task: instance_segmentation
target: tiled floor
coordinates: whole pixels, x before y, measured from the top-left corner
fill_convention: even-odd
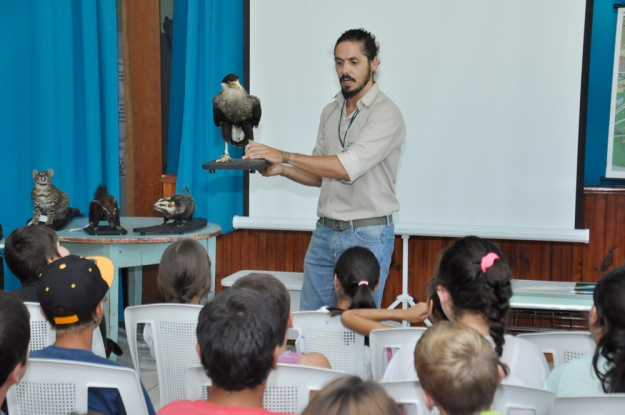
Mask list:
[[[141,380],[147,392],[156,411],[160,410],[160,394],[158,384],[158,379],[155,360],[151,357],[148,345],[144,342],[141,334],[139,334],[137,346],[139,358],[140,374]],[[130,353],[125,329],[120,328],[118,334],[118,343],[123,351],[123,355],[118,357],[117,361],[130,367],[134,367]]]

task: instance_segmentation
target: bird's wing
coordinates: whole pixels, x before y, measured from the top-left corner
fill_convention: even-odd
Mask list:
[[[216,126],[220,126],[222,123],[223,115],[224,115],[219,106],[220,99],[219,98],[219,94],[217,94],[213,99],[213,110],[214,122]]]
[[[253,126],[257,127],[260,121],[262,112],[261,107],[260,99],[259,98],[255,96],[249,95],[249,98],[252,103],[252,118],[249,120],[251,121]]]

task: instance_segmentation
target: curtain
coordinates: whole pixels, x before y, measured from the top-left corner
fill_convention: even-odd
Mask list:
[[[0,167],[3,171],[1,188],[5,203],[0,203],[0,222],[3,226],[5,238],[15,228],[26,224],[27,219],[32,218],[33,204],[29,195],[33,187],[32,170],[54,169],[53,184],[70,196],[70,205],[87,214],[88,206],[99,183],[106,184],[110,194],[119,199],[119,159],[116,0],[2,0],[3,34],[0,46]],[[5,289],[19,288],[18,280],[12,275],[5,278]]]
[[[220,157],[224,150],[224,144],[218,128],[214,126],[212,110],[212,97],[221,90],[221,81],[229,72],[238,74],[244,86],[243,71],[243,2],[215,0],[176,0],[174,4],[174,16],[168,154],[167,173],[177,174],[177,191],[181,192],[184,186],[188,187],[196,203],[195,217],[205,217],[210,222],[220,225],[224,233],[232,230],[232,216],[242,214],[242,171],[218,171],[212,174],[202,168],[202,164]],[[231,155],[236,158],[242,157],[242,150],[230,147]]]

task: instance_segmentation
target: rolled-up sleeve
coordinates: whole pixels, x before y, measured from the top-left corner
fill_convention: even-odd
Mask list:
[[[406,127],[401,113],[397,107],[390,103],[372,111],[367,120],[363,120],[365,124],[364,128],[360,130],[358,140],[344,152],[337,155],[350,179],[343,183],[352,183],[386,158],[395,150],[402,145],[406,135]]]

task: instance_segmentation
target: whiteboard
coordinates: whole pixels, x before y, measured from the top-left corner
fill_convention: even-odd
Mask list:
[[[450,228],[476,233],[482,228],[501,229],[506,238],[515,238],[514,230],[534,229],[560,240],[563,232],[587,241],[588,230],[575,230],[575,218],[584,32],[586,0],[431,0],[403,1],[347,0],[250,0],[250,92],[262,99],[263,115],[255,140],[282,150],[310,154],[315,145],[320,113],[340,89],[333,63],[333,49],[337,38],[347,29],[363,27],[375,35],[380,44],[378,80],[381,90],[397,104],[405,119],[408,132],[399,165],[396,191],[401,207],[393,219],[404,232],[426,228],[445,236]],[[281,177],[269,178],[250,174],[249,221],[287,220],[303,224],[314,224],[319,189],[306,187]]]

